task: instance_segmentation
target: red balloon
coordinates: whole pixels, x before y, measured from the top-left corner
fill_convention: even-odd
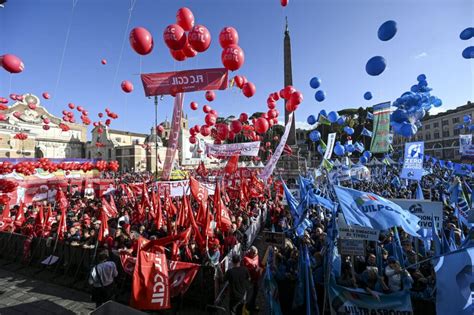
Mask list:
[[[211,111],[211,107],[207,105],[204,105],[203,108],[203,112],[205,113],[209,113]]]
[[[239,46],[235,45],[228,45],[222,52],[221,57],[222,63],[227,70],[233,71],[238,70],[243,65],[245,60],[245,56],[243,51]]]
[[[73,103],[69,103],[68,106],[71,110],[75,108],[75,105]]]
[[[239,38],[238,33],[236,29],[232,27],[224,27],[221,31],[219,36],[219,40],[221,47],[225,49],[226,48],[231,45],[238,45],[238,42]]]
[[[84,108],[82,111],[82,113],[84,116],[88,116],[88,110],[87,112]]]
[[[191,10],[186,7],[182,7],[177,11],[176,18],[176,23],[180,26],[186,31],[190,31],[193,28],[194,24],[194,16]]]
[[[49,130],[50,128],[50,126],[48,125],[43,125],[42,129],[43,127],[43,130]]]
[[[292,112],[296,110],[298,105],[293,104],[292,102],[288,101],[285,105],[285,107],[288,112]]]
[[[197,110],[198,108],[198,104],[196,102],[192,102],[191,101],[190,106],[192,110]]]
[[[156,128],[156,132],[159,134],[162,134],[164,130],[164,127],[162,125],[158,125]]]
[[[235,137],[235,133],[232,131],[230,131],[228,137],[228,139],[232,141],[232,139],[233,141]]]
[[[170,48],[170,52],[173,58],[178,61],[183,61],[187,58],[183,50],[171,50]]]
[[[218,138],[222,140],[226,140],[228,136],[229,132],[229,128],[227,124],[223,123],[221,124],[217,124],[216,126]]]
[[[106,65],[107,64],[107,60],[106,59],[102,59],[101,62],[102,65]]]
[[[122,90],[126,93],[129,93],[133,91],[133,87],[134,88],[132,83],[126,80],[124,81],[122,81],[121,86]],[[87,116],[86,113],[85,115]]]
[[[290,95],[289,102],[297,106],[301,104],[303,100],[303,96],[301,92],[297,91],[295,91]]]
[[[29,109],[34,110],[38,107],[37,106],[35,103],[29,103],[28,105]]]
[[[293,86],[289,85],[285,87],[283,91],[283,95],[282,97],[286,100],[288,100],[292,93],[296,91],[296,90]]]
[[[145,55],[149,54],[152,50],[154,46],[153,38],[150,32],[146,29],[142,27],[138,27],[133,29],[130,33],[129,40],[132,47],[137,53],[141,55]]]
[[[214,144],[218,145],[222,143],[223,142],[219,139],[215,139],[214,142]]]
[[[215,95],[214,91],[206,91],[205,98],[206,96],[206,101],[207,99],[210,103],[211,102],[215,99]]]
[[[42,95],[44,99],[50,99],[50,94],[48,92],[44,92]]]
[[[163,35],[163,38],[167,46],[172,50],[180,50],[184,48],[186,44],[187,40],[186,34],[183,28],[180,26],[176,24],[171,24],[165,28]]]
[[[5,54],[7,55],[0,56],[0,65],[7,71],[11,73],[19,73],[23,71],[24,69],[24,65],[21,59],[14,55],[10,54]]]
[[[184,48],[182,50],[186,57],[190,58],[194,57],[199,53],[196,50],[195,51],[187,41],[186,44]]]
[[[0,121],[5,121],[7,118],[5,114],[0,114]]]
[[[101,118],[103,117],[103,113],[98,113],[98,117]]]
[[[278,92],[275,92],[271,94],[271,98],[275,101],[278,101],[280,98],[280,96]]]
[[[242,129],[242,125],[241,121],[237,120],[233,120],[231,123],[230,127],[232,132],[234,132],[236,134],[240,133]]]
[[[191,136],[189,139],[189,141],[191,144],[195,144],[197,140],[195,136]]]
[[[216,116],[211,114],[207,114],[205,117],[205,121],[207,126],[211,126],[215,125],[217,119]]]
[[[199,125],[195,125],[193,128],[197,134],[198,132],[199,134],[201,127]]]
[[[194,49],[198,52],[202,52],[206,51],[209,47],[211,42],[211,36],[208,30],[205,26],[201,25],[195,25],[189,33],[188,38],[189,43],[193,49]]]
[[[269,97],[267,100],[267,105],[269,109],[274,109],[276,106],[276,102],[273,100],[274,99]]]
[[[111,119],[106,119],[105,124],[105,125],[109,126],[111,123]]]
[[[248,83],[245,83],[242,89],[243,94],[247,97],[249,98],[253,96],[255,93],[256,92],[256,88],[254,84],[250,82],[246,82]]]
[[[208,126],[204,125],[202,127],[201,125],[200,131],[201,135],[205,136],[205,137],[210,135],[211,131],[211,130]]]
[[[288,4],[289,0],[280,0],[281,6],[286,7]]]
[[[239,117],[240,122],[242,122],[243,123],[248,121],[248,115],[245,113],[241,113]]]
[[[78,106],[77,109],[77,111],[82,112],[84,111],[84,108],[82,106]],[[72,108],[71,107],[71,103],[70,102],[69,106],[71,109],[75,108],[74,107],[73,105]]]
[[[264,117],[259,117],[256,121],[254,125],[255,127],[255,129],[258,133],[263,134],[269,129],[269,125],[267,119],[263,118]]]
[[[263,113],[260,117],[262,117],[268,120],[269,117],[268,117],[267,113]]]
[[[242,87],[244,83],[243,77],[238,75],[237,74],[234,78],[235,85],[239,88],[243,88]]]
[[[272,119],[276,117],[277,111],[274,109],[270,109],[267,113],[268,118]]]
[[[209,114],[213,115],[217,117],[218,115],[217,111],[212,109],[209,111]]]

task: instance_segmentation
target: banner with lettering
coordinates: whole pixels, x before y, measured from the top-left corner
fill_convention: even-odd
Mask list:
[[[180,180],[178,181],[159,181],[155,183],[159,188],[159,192],[161,197],[165,197],[165,192],[171,197],[180,197],[184,195],[182,194],[190,195],[189,180]],[[208,195],[214,195],[215,187],[215,183],[200,181],[202,187],[206,188]]]
[[[472,143],[472,134],[465,134],[463,135],[459,135],[459,141],[460,145],[459,147],[459,151],[462,155],[464,152],[464,148],[470,146]]]
[[[169,180],[171,172],[177,149],[178,145],[179,136],[181,129],[181,122],[183,107],[184,93],[178,93],[175,98],[173,114],[171,125],[171,130],[168,141],[168,145],[164,164],[163,168],[162,177],[163,180]]]
[[[417,200],[395,199],[391,199],[389,200],[397,204],[402,208],[417,216],[421,220],[417,223],[421,228],[428,229],[432,229],[432,218],[434,219],[435,223],[437,229],[441,229],[443,221],[443,203],[439,202],[424,200]]]
[[[242,143],[224,144],[218,145],[214,144],[206,143],[206,154],[217,156],[231,156],[235,155],[246,156],[257,156],[260,148],[260,141],[254,141],[256,142]]]
[[[390,101],[385,103],[378,104],[373,107],[374,112],[373,113],[374,118],[373,129],[373,135],[371,143],[370,151],[373,153],[385,153],[389,151],[390,141],[389,142],[390,120],[390,115],[391,111],[390,106]]]
[[[416,180],[421,180],[423,173],[423,166],[424,146],[424,142],[410,142],[405,144],[405,150],[403,168],[400,177],[402,178]]]
[[[134,308],[142,310],[155,310],[168,309],[171,307],[170,302],[170,291],[168,275],[168,266],[166,256],[162,251],[149,252],[144,250],[139,250],[133,276],[130,304]]]
[[[224,68],[215,68],[213,69],[205,69],[189,70],[158,73],[141,74],[141,78],[144,88],[146,97],[151,96],[174,94],[203,90],[223,90],[227,88],[228,80],[228,71]]]
[[[328,133],[328,138],[327,143],[326,150],[324,154],[324,159],[329,160],[331,159],[332,153],[334,148],[336,136],[336,133],[330,133],[329,135]]]
[[[372,314],[386,314],[409,315],[413,314],[410,296],[409,290],[398,291],[389,294],[377,293],[378,299],[363,289],[354,289],[340,286],[336,284],[334,278],[331,277],[329,288],[329,293],[331,313],[333,315],[349,315]]]
[[[270,159],[262,170],[260,174],[258,175],[262,180],[267,181],[267,179],[271,176],[276,165],[280,157],[283,152],[286,142],[287,141],[292,124],[293,120],[293,113],[290,113],[289,117],[288,118],[288,123],[286,124],[284,133],[282,136],[279,144],[275,150],[274,154],[272,155]]]

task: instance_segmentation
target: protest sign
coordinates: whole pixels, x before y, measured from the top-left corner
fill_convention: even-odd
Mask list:
[[[443,220],[443,206],[442,202],[438,202],[423,200],[392,199],[389,200],[397,204],[402,208],[408,211],[412,214],[417,216],[420,220],[418,224],[420,228],[431,229],[432,225],[432,218],[433,216],[437,229],[441,229]]]
[[[405,144],[405,150],[403,168],[400,177],[403,178],[417,180],[421,180],[423,173],[423,164],[424,146],[424,142],[411,142]]]
[[[328,137],[326,150],[324,154],[324,159],[330,160],[334,148],[336,136],[336,133],[331,133],[327,135],[329,136]]]
[[[340,239],[340,247],[341,255],[346,256],[365,256],[365,243],[360,241],[361,240],[349,239]]]
[[[284,246],[285,244],[285,237],[284,233],[280,232],[263,231],[263,238],[266,243],[271,244],[277,246]]]
[[[354,226],[348,226],[344,227],[340,227],[338,230],[340,239],[362,240],[369,241],[378,241],[379,237],[379,231],[377,230],[366,228]]]

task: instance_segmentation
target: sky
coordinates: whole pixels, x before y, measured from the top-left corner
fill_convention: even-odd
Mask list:
[[[443,100],[442,110],[452,109],[474,99],[474,60],[462,59],[461,52],[466,46],[474,46],[474,39],[463,41],[458,38],[464,28],[474,26],[474,0],[290,0],[287,7],[282,7],[279,0],[132,0],[9,0],[4,8],[0,10],[0,55],[11,53],[20,57],[26,66],[24,72],[12,75],[0,70],[0,96],[7,97],[11,93],[32,93],[40,96],[44,91],[51,94],[51,100],[42,100],[42,104],[52,113],[59,116],[70,102],[85,107],[93,119],[107,107],[121,116],[111,126],[116,129],[147,133],[154,124],[154,101],[145,97],[139,73],[222,67],[218,34],[224,26],[234,26],[239,34],[239,44],[245,52],[245,64],[235,74],[244,75],[257,86],[257,91],[253,98],[246,98],[235,88],[216,92],[216,100],[209,104],[223,116],[267,110],[266,99],[269,94],[283,88],[283,37],[286,16],[288,17],[292,48],[293,85],[304,94],[304,101],[296,112],[297,127],[307,127],[306,117],[323,109],[327,111],[370,106],[382,102],[394,100],[416,83],[417,74],[424,73],[435,95]],[[167,25],[175,23],[176,11],[185,5],[194,12],[196,23],[204,25],[209,29],[212,39],[210,48],[196,57],[182,62],[173,61],[163,40],[163,31]],[[142,25],[152,33],[155,45],[152,54],[141,57],[133,51],[128,40],[129,30]],[[201,110],[192,111],[189,106],[190,101],[196,101],[201,107],[207,103],[204,91],[185,94],[185,109],[191,125],[204,123],[204,115]],[[365,72],[365,63],[374,55],[382,55],[387,60],[387,69],[380,76],[372,77]],[[377,39],[377,29],[385,20],[396,20],[399,30],[392,40],[383,42]],[[158,120],[171,119],[173,98],[167,95],[159,103]],[[321,88],[326,94],[326,101],[317,103],[308,82],[315,75],[322,80]],[[134,91],[128,95],[121,91],[120,84],[124,80],[130,80],[134,85]],[[364,101],[363,94],[370,90],[374,96],[371,101]],[[283,114],[284,103],[280,100],[277,109]],[[134,1],[130,22],[127,26],[131,5]],[[107,59],[107,65],[100,64],[102,59]]]

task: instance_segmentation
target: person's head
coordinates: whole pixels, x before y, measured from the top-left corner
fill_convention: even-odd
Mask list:
[[[366,268],[369,279],[376,279],[377,277],[378,272],[378,268],[373,266],[370,266]]]
[[[412,250],[412,243],[409,241],[407,240],[403,242],[402,245],[405,252],[413,251]]]
[[[393,256],[391,256],[387,259],[389,260],[387,261],[389,266],[393,268],[394,267],[398,264],[398,263],[397,259]]]
[[[375,265],[376,263],[376,256],[373,254],[369,254],[367,258],[367,264],[371,265]]]
[[[257,256],[258,254],[258,250],[255,246],[251,246],[249,250],[249,256],[252,257],[252,258]]]
[[[107,250],[104,250],[99,253],[98,258],[99,262],[103,262],[107,260],[108,260],[109,256],[109,254]]]
[[[240,256],[235,254],[235,255],[232,256],[232,262],[234,266],[239,266],[240,264],[240,260],[241,262]]]

